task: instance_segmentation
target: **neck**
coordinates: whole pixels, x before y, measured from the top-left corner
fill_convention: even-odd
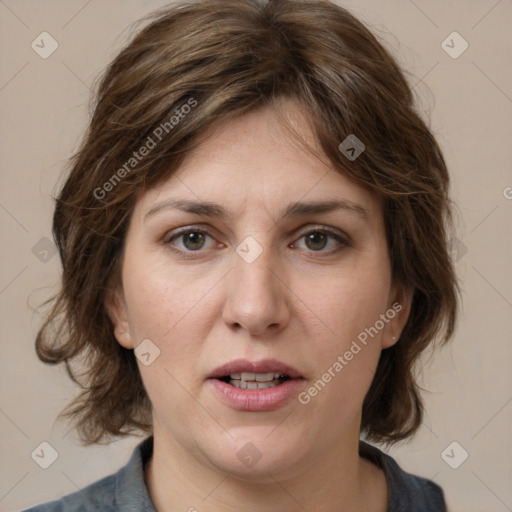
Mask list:
[[[381,470],[358,455],[358,437],[350,444],[341,443],[337,448],[306,462],[302,471],[294,471],[292,476],[273,475],[267,471],[263,481],[252,481],[238,477],[234,472],[225,472],[206,461],[201,461],[173,440],[160,435],[155,427],[153,456],[146,466],[146,481],[151,498],[158,512],[168,512],[179,510],[190,512],[201,512],[206,509],[210,512],[238,512],[242,507],[245,512],[302,512],[313,509],[317,512],[360,511],[382,512],[386,511],[387,493],[385,477]]]

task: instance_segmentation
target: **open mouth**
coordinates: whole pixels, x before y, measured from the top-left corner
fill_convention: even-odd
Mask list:
[[[290,379],[288,375],[278,372],[260,373],[242,372],[240,373],[234,373],[218,378],[220,380],[237,388],[248,390],[255,390],[271,388],[277,386]]]
[[[246,359],[235,359],[219,367],[210,373],[207,378],[217,396],[223,403],[236,410],[247,412],[259,412],[276,410],[292,400],[303,386],[306,379],[298,370],[287,364],[276,359],[266,359],[258,361],[250,361]]]

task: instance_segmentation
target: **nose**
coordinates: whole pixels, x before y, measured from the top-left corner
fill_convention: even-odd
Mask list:
[[[277,265],[273,264],[270,248],[265,248],[258,258],[250,264],[237,254],[234,255],[234,269],[227,275],[227,283],[226,300],[223,311],[223,319],[228,326],[233,329],[243,329],[252,335],[256,336],[275,335],[288,325],[290,317],[289,293],[283,275],[280,275]]]

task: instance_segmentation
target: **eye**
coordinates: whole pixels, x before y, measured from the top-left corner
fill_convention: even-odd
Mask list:
[[[212,248],[216,243],[212,236],[206,231],[195,228],[188,228],[174,233],[164,239],[164,243],[172,245],[181,251],[186,252],[196,252],[206,248],[207,249]],[[210,244],[207,246],[207,240],[210,239]]]
[[[221,245],[211,236],[209,232],[202,229],[192,227],[188,227],[171,233],[162,241],[167,245],[170,245],[173,250],[183,253],[198,253],[202,250],[210,249]],[[329,253],[334,252],[350,245],[349,238],[338,233],[322,227],[323,228],[312,229],[302,234],[298,241],[304,240],[304,247],[298,242],[293,242],[292,247],[315,252]]]
[[[301,249],[305,248],[314,252],[336,252],[336,247],[340,248],[350,245],[346,238],[339,234],[327,229],[324,228],[320,229],[314,229],[302,234],[299,240],[304,240],[305,247],[300,247],[296,241],[293,246]]]

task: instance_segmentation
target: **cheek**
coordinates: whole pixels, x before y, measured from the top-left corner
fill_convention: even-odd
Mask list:
[[[128,306],[128,312],[131,330],[139,337],[148,337],[163,345],[167,345],[166,340],[173,337],[174,333],[179,330],[183,322],[189,323],[190,315],[195,316],[201,309],[201,302],[205,294],[205,288],[208,289],[208,278],[204,276],[200,279],[190,279],[186,272],[180,273],[171,267],[165,259],[165,254],[155,254],[139,252],[132,250],[130,257],[125,260],[123,270],[123,285]]]
[[[190,404],[190,396],[185,389],[189,387],[186,383],[193,373],[201,348],[201,333],[205,328],[206,319],[202,299],[205,293],[204,286],[199,280],[185,283],[183,277],[175,273],[171,278],[168,266],[156,258],[133,251],[125,261],[123,272],[123,283],[128,310],[130,330],[135,346],[147,338],[156,346],[158,355],[150,365],[145,365],[140,359],[137,362],[144,385],[154,406],[153,413],[167,415],[171,418],[183,412]]]
[[[349,414],[356,414],[372,381],[381,351],[381,340],[385,327],[380,318],[386,311],[390,284],[384,265],[377,265],[356,271],[339,275],[337,279],[332,279],[322,287],[323,292],[315,297],[314,311],[320,320],[317,322],[320,335],[311,337],[316,340],[315,347],[316,371],[315,380],[307,391],[314,409],[318,407],[327,407],[327,414],[332,418]],[[309,399],[305,396],[304,401]]]
[[[322,323],[332,342],[341,349],[348,341],[348,343],[374,324],[386,310],[389,298],[390,284],[389,273],[385,265],[377,264],[363,266],[342,272],[325,280],[315,294],[308,293],[304,288],[302,295],[304,301],[318,317],[318,322]]]

